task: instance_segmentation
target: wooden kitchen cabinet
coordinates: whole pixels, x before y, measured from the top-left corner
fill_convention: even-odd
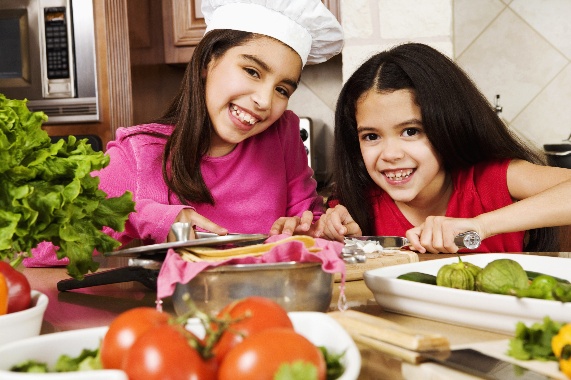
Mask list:
[[[172,64],[185,64],[189,62],[193,52],[194,48],[202,38],[206,25],[200,11],[200,6],[201,0],[162,0],[163,22],[163,27],[165,63]],[[334,15],[340,20],[340,0],[323,0],[323,2]]]
[[[192,55],[194,48],[201,39],[205,31],[206,25],[200,11],[200,0],[163,0],[162,4],[163,18],[163,26],[165,63],[171,64],[176,63],[188,63]]]

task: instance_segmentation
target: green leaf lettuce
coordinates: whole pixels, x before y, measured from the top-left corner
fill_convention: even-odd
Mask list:
[[[91,172],[102,169],[109,164],[109,157],[100,152],[95,152],[86,140],[77,140],[73,135],[54,144],[41,126],[48,116],[41,112],[29,112],[25,100],[10,100],[0,93],[0,260],[18,260],[19,254],[25,252],[30,256],[32,249],[45,240],[61,248],[57,251],[58,258],[69,258],[68,273],[75,278],[82,278],[87,272],[96,270],[98,265],[93,259],[93,251],[108,252],[120,247],[119,242],[102,232],[103,227],[107,226],[116,231],[123,231],[128,215],[135,210],[131,192],[126,192],[120,197],[108,198],[106,193],[99,189],[99,177],[91,177]]]

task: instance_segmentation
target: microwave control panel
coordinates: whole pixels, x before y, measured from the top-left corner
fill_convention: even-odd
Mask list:
[[[71,33],[70,20],[66,7],[47,7],[43,9],[44,43],[44,59],[45,64],[43,65],[44,85],[43,91],[45,98],[74,97],[75,90],[73,85],[74,81],[72,45]]]

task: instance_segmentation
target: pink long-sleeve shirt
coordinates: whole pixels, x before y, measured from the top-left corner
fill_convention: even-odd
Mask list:
[[[148,243],[164,242],[171,226],[179,212],[184,208],[193,207],[197,212],[234,233],[268,233],[273,223],[281,216],[299,216],[306,210],[312,210],[316,219],[322,214],[322,198],[316,193],[316,181],[312,178],[313,172],[308,165],[306,152],[299,134],[299,119],[292,111],[286,111],[278,121],[265,131],[238,144],[232,152],[222,157],[203,157],[201,165],[202,175],[215,200],[215,205],[199,204],[182,205],[178,197],[168,190],[162,175],[162,157],[166,140],[153,134],[159,133],[169,135],[174,127],[157,124],[150,124],[118,129],[115,140],[108,144],[106,153],[110,155],[110,164],[99,173],[101,189],[111,196],[118,196],[127,190],[133,192],[136,213],[131,214],[124,232],[113,236],[125,243],[137,237]]]
[[[141,239],[147,244],[164,242],[176,217],[182,209],[192,207],[199,213],[233,233],[268,233],[273,223],[282,216],[299,216],[306,210],[312,210],[315,221],[323,213],[323,199],[317,193],[312,169],[308,166],[307,157],[299,132],[299,119],[292,111],[286,111],[280,119],[265,131],[238,144],[232,152],[222,157],[203,157],[201,168],[203,177],[215,200],[215,205],[197,204],[184,205],[168,188],[162,177],[162,159],[166,139],[158,136],[171,134],[174,127],[160,124],[149,124],[117,129],[116,139],[108,144],[106,152],[110,157],[110,164],[99,172],[92,173],[100,177],[100,188],[111,197],[121,196],[125,191],[132,191],[136,212],[129,216],[124,232],[106,231],[124,244],[134,239]],[[52,244],[42,243],[34,252],[34,257],[24,261],[26,266],[65,265],[67,260],[57,261]]]

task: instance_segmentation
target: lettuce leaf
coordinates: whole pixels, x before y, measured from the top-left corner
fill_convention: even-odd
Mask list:
[[[529,327],[520,321],[516,323],[515,336],[509,340],[509,347],[506,354],[517,359],[522,360],[556,361],[557,359],[552,351],[551,342],[552,338],[557,334],[562,326],[561,323],[551,320],[549,316],[545,316],[542,322],[533,323]]]
[[[30,257],[33,248],[43,241],[48,241],[59,247],[57,258],[69,257],[68,274],[80,280],[88,271],[95,271],[99,265],[93,260],[93,251],[108,252],[120,247],[119,242],[102,232],[105,225],[116,231],[123,231],[128,215],[135,210],[131,192],[126,192],[119,197],[108,198],[106,193],[99,189],[99,177],[91,177],[91,172],[102,169],[109,164],[109,157],[93,150],[86,140],[77,140],[73,135],[54,144],[41,126],[48,116],[41,112],[29,112],[25,100],[11,100],[0,94],[0,260],[17,260],[23,251]]]

